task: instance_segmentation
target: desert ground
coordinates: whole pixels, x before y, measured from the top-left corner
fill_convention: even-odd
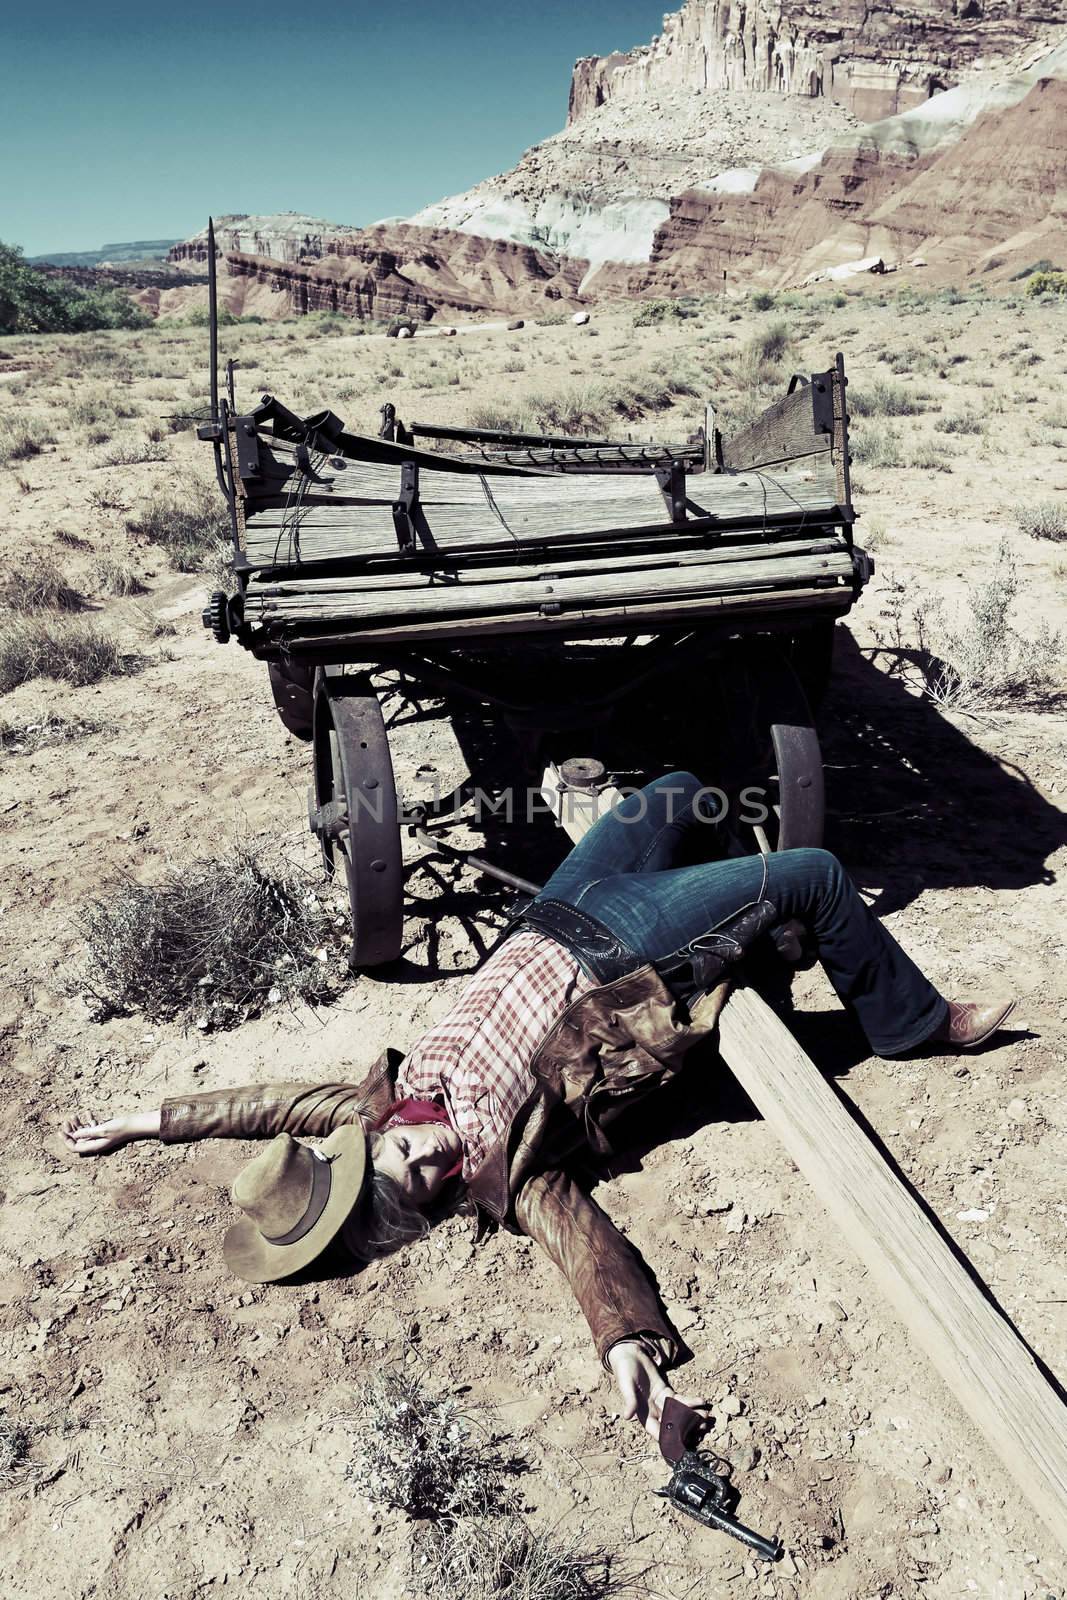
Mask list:
[[[451,1219],[414,1248],[348,1280],[250,1289],[227,1276],[220,1254],[232,1176],[253,1146],[140,1144],[79,1164],[56,1133],[64,1115],[149,1107],[182,1092],[274,1079],[356,1079],[387,1042],[403,1047],[448,1007],[500,924],[509,896],[472,872],[410,853],[405,954],[399,970],[353,977],[332,1005],[271,1005],[229,1030],[102,1013],[89,997],[81,916],[130,877],[144,884],[251,839],[320,883],[304,812],[309,753],[276,719],[263,666],[201,629],[206,575],[176,570],[144,508],[201,503],[211,455],[192,430],[207,401],[206,329],[162,324],[137,332],[0,340],[0,436],[17,443],[0,469],[5,630],[20,629],[18,574],[46,563],[90,608],[79,613],[114,643],[114,671],[81,686],[34,675],[0,695],[2,836],[0,1413],[28,1431],[27,1458],[0,1486],[0,1570],[7,1595],[162,1600],[231,1592],[311,1600],[424,1594],[407,1517],[364,1500],[350,1476],[361,1384],[376,1370],[402,1370],[460,1401],[529,1463],[520,1488],[531,1523],[619,1553],[640,1593],[664,1598],[980,1596],[1025,1600],[1067,1596],[1067,1562],[841,1241],[769,1131],[713,1057],[597,1183],[597,1197],[641,1251],[692,1354],[678,1385],[714,1400],[714,1443],[734,1464],[745,1522],[783,1537],[788,1555],[771,1569],[652,1497],[667,1476],[650,1440],[625,1422],[565,1288],[531,1244],[503,1232],[474,1247],[468,1220]],[[796,979],[794,1028],[812,1057],[837,1080],[1048,1368],[1067,1377],[1065,1029],[1065,661],[1048,636],[1067,627],[1067,543],[1026,530],[1067,504],[1067,307],[1015,295],[927,291],[919,278],[777,301],[694,302],[692,316],[642,326],[632,306],[596,310],[587,329],[562,322],[385,343],[319,318],[223,328],[223,355],[236,357],[239,402],[270,390],[299,412],[330,405],[353,429],[375,433],[383,400],[418,420],[610,425],[635,437],[685,435],[714,401],[726,429],[843,350],[854,404],[856,531],[879,571],[838,635],[834,679],[821,713],[830,813],[827,838],[900,940],[945,993],[1011,985],[1020,1006],[996,1048],[887,1062],[873,1058],[816,968]],[[460,756],[444,706],[387,700],[400,787],[413,790],[427,762],[448,777]],[[968,656],[969,682],[945,704],[922,692],[921,645]],[[1013,635],[975,633],[974,591],[1003,593],[1014,562]],[[527,871],[545,870],[566,845],[547,823],[530,838]],[[989,649],[1015,661],[1010,683],[990,669]]]

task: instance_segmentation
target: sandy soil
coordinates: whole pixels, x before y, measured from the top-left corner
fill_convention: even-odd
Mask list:
[[[201,581],[171,572],[161,551],[124,531],[124,521],[155,488],[207,476],[206,446],[163,431],[158,460],[106,465],[160,416],[204,405],[204,334],[164,328],[143,335],[0,343],[4,415],[47,421],[56,442],[0,471],[5,571],[43,551],[95,602],[106,625],[150,658],[142,674],[81,689],[34,681],[0,701],[7,726],[57,711],[103,725],[91,740],[0,756],[4,973],[0,1002],[4,1227],[0,1268],[0,1408],[31,1426],[33,1471],[0,1491],[0,1567],[6,1592],[20,1597],[190,1597],[230,1590],[313,1600],[417,1593],[404,1517],[366,1505],[344,1478],[357,1384],[381,1365],[405,1365],[498,1414],[533,1467],[523,1483],[533,1519],[631,1550],[649,1594],[666,1597],[1064,1596],[1067,1562],[866,1279],[769,1132],[723,1073],[709,1065],[600,1182],[597,1195],[643,1253],[693,1354],[684,1385],[716,1400],[718,1444],[735,1464],[746,1522],[781,1533],[791,1554],[775,1570],[756,1569],[739,1546],[682,1522],[650,1493],[665,1477],[651,1443],[615,1418],[616,1400],[554,1271],[525,1241],[496,1236],[475,1250],[458,1218],[418,1247],[347,1282],[247,1290],[224,1273],[219,1237],[233,1214],[227,1185],[249,1146],[134,1147],[99,1161],[71,1162],[54,1133],[64,1113],[144,1107],[183,1090],[281,1077],[355,1077],[387,1041],[403,1046],[448,1005],[499,921],[504,898],[474,875],[411,858],[409,942],[399,972],[359,977],[330,1010],[269,1013],[228,1034],[200,1036],[132,1017],[92,1023],[79,988],[78,909],[126,872],[148,882],[167,865],[223,850],[235,831],[262,833],[313,866],[303,815],[308,753],[276,721],[263,668],[200,630]],[[944,714],[890,673],[873,635],[897,579],[911,595],[961,605],[1006,535],[1019,566],[1021,630],[1066,624],[1064,547],[1023,536],[1013,508],[1067,491],[1062,314],[1043,306],[935,299],[919,314],[870,294],[786,311],[799,343],[785,370],[819,368],[840,347],[858,388],[890,374],[882,356],[908,348],[930,412],[857,425],[896,433],[902,461],[932,442],[952,469],[856,465],[862,539],[875,546],[880,573],[839,638],[834,684],[823,712],[832,846],[942,990],[1008,981],[1021,996],[1015,1025],[997,1049],[889,1063],[872,1059],[817,971],[797,980],[795,1028],[810,1053],[838,1080],[1050,1369],[1067,1373],[1064,1243],[1064,717],[1055,707]],[[328,403],[369,432],[386,397],[407,417],[459,420],[478,404],[513,405],[526,391],[661,365],[707,375],[768,317],[716,308],[675,330],[632,330],[629,311],[598,313],[593,342],[568,324],[424,347],[309,338],[311,324],[227,330],[245,396],[267,386],[300,410]],[[429,759],[446,775],[460,764],[456,734],[438,705],[412,710],[390,701],[401,786]],[[132,410],[94,445],[69,407],[92,393]],[[110,555],[134,564],[149,588],[141,598],[107,598],[99,560]],[[515,847],[533,876],[564,848],[546,828]],[[701,414],[697,396],[648,424],[673,435]],[[982,432],[943,435],[937,416],[977,415]]]

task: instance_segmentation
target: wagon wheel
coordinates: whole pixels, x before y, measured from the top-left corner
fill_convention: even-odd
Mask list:
[[[720,682],[722,720],[723,786],[735,810],[734,833],[743,845],[766,852],[822,844],[825,814],[822,757],[812,715],[799,677],[784,654],[775,647],[741,651]]]
[[[290,659],[268,662],[268,673],[275,706],[281,721],[288,731],[301,740],[308,741],[313,737],[314,709],[314,668]]]
[[[379,702],[365,679],[346,678],[341,671],[321,668],[315,678],[313,751],[314,785],[309,797],[309,824],[320,840],[326,872],[332,876],[340,861],[347,881],[352,935],[351,965],[355,968],[373,967],[397,959],[401,950],[403,922],[403,870],[399,811],[387,734]]]

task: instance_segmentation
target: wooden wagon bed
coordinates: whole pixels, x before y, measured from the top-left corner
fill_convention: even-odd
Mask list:
[[[250,416],[236,418],[228,437],[237,511],[238,568],[243,588],[241,640],[258,654],[325,647],[340,640],[383,643],[473,639],[492,634],[579,634],[766,613],[840,615],[849,609],[869,570],[852,543],[843,372],[839,366],[802,383],[734,440],[709,439],[674,448],[575,441],[550,443],[416,426],[399,441],[353,436],[330,413],[299,420],[268,395]],[[445,453],[417,447],[413,434],[466,441],[469,453]]]

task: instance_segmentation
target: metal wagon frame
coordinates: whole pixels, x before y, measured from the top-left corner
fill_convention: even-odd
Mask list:
[[[301,418],[268,393],[245,414],[236,407],[232,361],[220,396],[215,256],[211,237],[211,420],[197,431],[214,449],[217,479],[230,511],[235,589],[214,594],[203,618],[220,643],[234,639],[265,663],[283,725],[313,746],[308,823],[320,841],[326,872],[345,871],[351,917],[353,966],[373,968],[400,955],[403,927],[403,831],[527,893],[537,886],[428,832],[428,823],[456,817],[472,796],[473,776],[446,794],[398,805],[388,734],[370,670],[393,667],[424,690],[488,707],[517,735],[529,777],[537,773],[546,734],[586,726],[678,664],[744,659],[736,739],[751,742],[751,768],[779,786],[772,818],[752,835],[760,850],[822,842],[822,764],[812,710],[828,677],[833,623],[850,609],[874,567],[854,542],[843,356],[824,372],[793,377],[786,394],[734,438],[724,439],[708,406],[702,427],[681,445],[662,445],[402,423],[386,404],[378,437],[352,434],[330,410]],[[525,686],[549,652],[613,640],[611,685],[583,694],[571,680],[565,705]],[[593,752],[545,775],[556,795],[611,782]]]

